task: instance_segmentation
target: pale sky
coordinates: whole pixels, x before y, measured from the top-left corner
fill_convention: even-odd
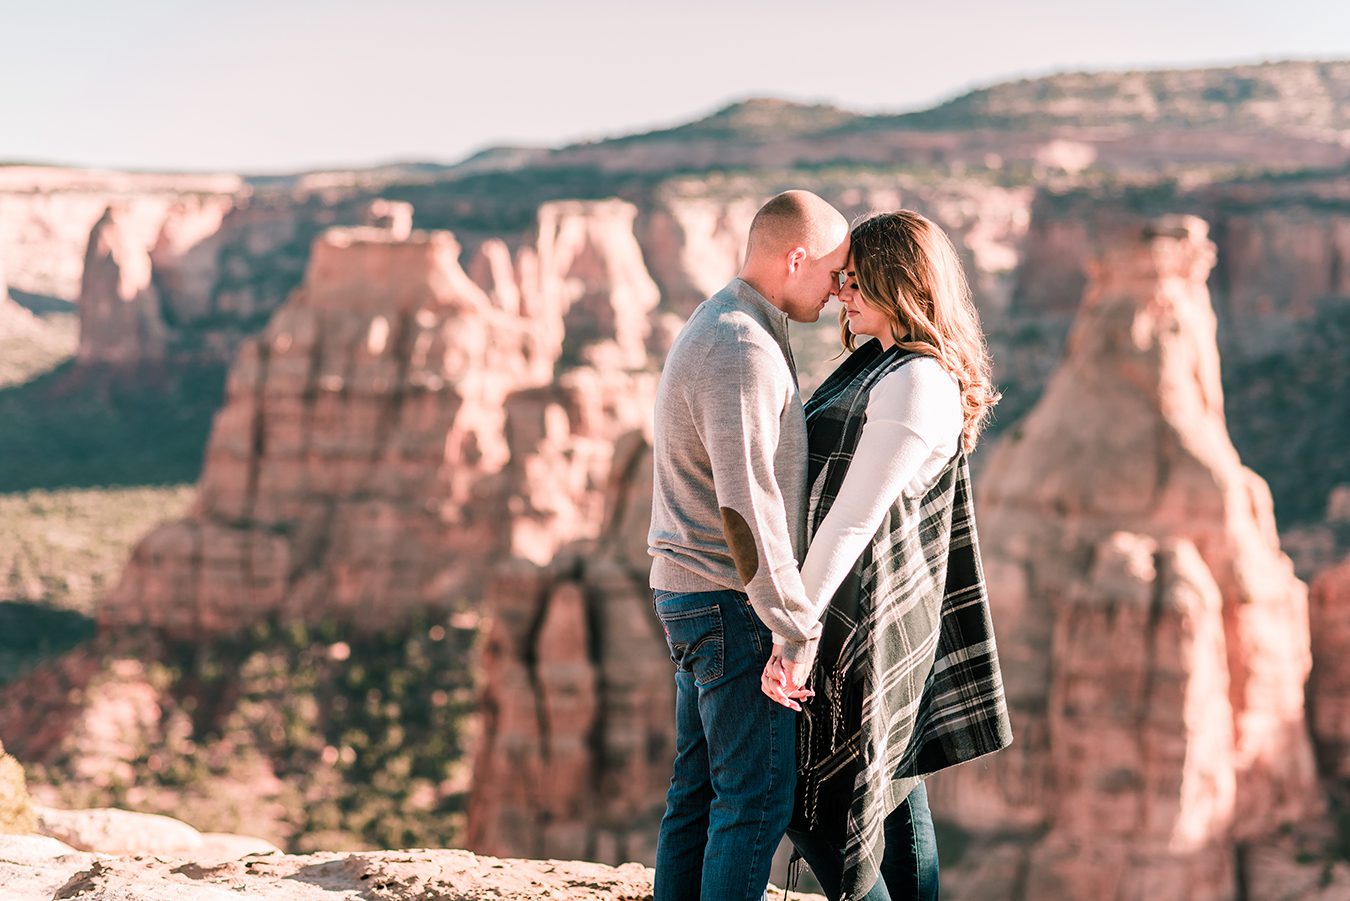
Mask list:
[[[1343,0],[1027,0],[803,2],[799,0],[690,0],[664,4],[611,0],[528,2],[524,0],[325,0],[99,0],[0,0],[0,161],[38,161],[123,168],[268,172],[418,159],[451,162],[487,145],[559,145],[683,122],[752,95],[834,104],[863,112],[898,112],[932,105],[973,87],[1064,70],[1181,67],[1294,58],[1350,58],[1350,3]]]

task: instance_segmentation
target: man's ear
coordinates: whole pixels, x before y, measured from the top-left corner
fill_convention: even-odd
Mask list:
[[[787,260],[789,273],[795,273],[800,270],[807,257],[806,248],[798,246],[792,249],[788,255]]]

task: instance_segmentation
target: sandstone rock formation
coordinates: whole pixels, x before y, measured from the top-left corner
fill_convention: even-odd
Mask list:
[[[1307,692],[1310,719],[1322,770],[1326,775],[1343,782],[1350,782],[1350,662],[1347,658],[1347,650],[1350,646],[1350,557],[1318,576],[1311,589],[1310,608],[1313,665]]]
[[[475,254],[491,285],[486,293],[459,267],[460,247],[448,232],[409,232],[407,206],[380,207],[376,226],[331,229],[314,242],[304,282],[258,337],[245,342],[230,373],[227,404],[217,416],[194,506],[186,519],[158,527],[141,544],[98,615],[105,637],[142,625],[190,642],[236,632],[263,619],[344,620],[362,629],[381,630],[428,610],[458,609],[489,594],[547,623],[529,649],[539,657],[540,693],[514,699],[551,721],[540,771],[552,793],[546,806],[511,807],[509,790],[527,780],[491,764],[473,779],[475,815],[494,825],[518,814],[537,818],[515,830],[486,829],[487,841],[513,854],[547,846],[618,862],[649,858],[670,757],[669,672],[646,596],[647,433],[656,374],[646,355],[657,294],[633,234],[634,207],[610,201],[545,206],[532,240],[514,251],[488,243]],[[141,671],[110,675],[76,653],[24,680],[27,702],[0,710],[6,728],[25,735],[25,755],[89,781],[131,783],[126,763],[187,742],[182,710]],[[552,818],[547,840],[531,838],[540,818]],[[509,800],[491,813],[493,792]],[[114,665],[128,671],[137,661],[118,658]],[[528,573],[528,585],[506,574]]]
[[[152,267],[146,235],[140,233],[146,224],[132,207],[110,207],[92,229],[85,259],[78,306],[81,318],[80,343],[77,354],[82,363],[131,364],[162,359],[166,351],[168,334],[157,288],[152,280]]]
[[[613,368],[640,368],[647,363],[645,342],[650,331],[649,316],[661,299],[656,285],[649,274],[633,232],[637,209],[627,202],[613,200],[583,203],[566,201],[546,204],[540,210],[536,247],[539,277],[538,293],[562,308],[567,339],[564,362],[580,361]]]
[[[1044,192],[1037,200],[1017,282],[1016,301],[1019,313],[1071,316],[1077,308],[1092,260],[1100,248],[1126,239],[1137,215],[1132,207],[1160,213],[1183,209],[1201,211],[1211,223],[1218,261],[1208,282],[1223,328],[1222,345],[1225,355],[1265,356],[1291,335],[1291,326],[1312,318],[1329,298],[1350,297],[1350,274],[1340,262],[1350,253],[1350,229],[1344,214],[1350,199],[1339,186],[1345,177],[1330,173],[1324,178],[1309,178],[1287,183],[1238,182],[1161,190],[1105,200],[1086,191],[1062,196]]]
[[[510,458],[493,487],[501,499],[501,522],[506,531],[507,554],[542,566],[548,564],[562,548],[573,541],[597,536],[605,514],[605,486],[621,466],[620,444],[625,435],[649,425],[657,378],[654,373],[580,367],[564,371],[554,384],[513,393],[507,400],[505,425]]]
[[[243,339],[255,335],[302,281],[312,243],[324,229],[339,226],[368,226],[378,228],[395,240],[406,240],[411,232],[412,210],[409,204],[343,193],[310,195],[276,192],[238,198],[213,224],[210,208],[184,209],[181,204],[171,212],[151,253],[166,306],[181,332],[177,340],[198,355],[229,361]]]
[[[605,529],[597,541],[573,543],[546,567],[517,560],[500,567],[492,582],[485,607],[492,621],[483,652],[482,736],[474,767],[467,846],[484,853],[515,853],[538,857],[581,857],[609,862],[654,860],[654,844],[673,756],[673,691],[668,654],[651,610],[645,534],[650,512],[651,446],[639,432],[623,437],[609,487]]]
[[[507,451],[502,435],[502,404],[520,376],[521,321],[500,316],[458,266],[458,246],[448,233],[421,233],[401,242],[378,228],[332,231],[315,243],[305,284],[258,338],[245,343],[231,372],[227,405],[217,416],[193,517],[160,528],[144,542],[100,614],[104,622],[151,622],[181,632],[226,630],[274,612],[303,617],[329,614],[384,624],[393,611],[445,605],[471,582],[476,556],[496,548],[495,526],[472,501],[476,484],[504,464]]]
[[[705,196],[682,196],[674,190],[640,219],[638,237],[655,279],[661,288],[665,306],[686,318],[699,303],[721,288],[740,268],[750,224],[763,198],[743,197],[725,201]]]
[[[36,810],[36,832],[75,850],[108,855],[131,854],[168,854],[189,857],[197,861],[234,860],[250,855],[280,853],[280,849],[265,840],[250,836],[221,833],[202,833],[183,821],[170,817],[112,808],[69,810],[38,806]]]
[[[27,791],[23,769],[13,757],[6,753],[4,747],[0,743],[0,833],[16,833],[20,834],[32,832],[36,822]]]
[[[189,825],[171,817],[139,813],[112,808],[72,811],[38,806],[36,813],[38,832],[78,850],[112,854],[145,852],[152,849],[165,852],[194,851],[203,845],[202,834]]]
[[[1289,379],[1291,368],[1301,373],[1304,361],[1316,356],[1316,336],[1339,323],[1345,298],[1350,297],[1350,278],[1341,262],[1350,251],[1346,214],[1350,204],[1344,173],[1333,171],[1290,180],[1257,178],[1117,190],[1107,194],[1084,189],[1067,192],[1040,191],[1032,207],[1029,231],[1019,250],[1012,305],[1014,339],[996,353],[1011,395],[1036,394],[1047,381],[1087,281],[1089,264],[1101,248],[1126,241],[1139,216],[1194,212],[1210,221],[1218,259],[1208,281],[1219,324],[1220,349],[1225,359],[1224,380],[1233,412],[1234,439],[1273,486],[1283,519],[1303,521],[1323,505],[1325,494],[1309,499],[1306,487],[1278,483],[1292,467],[1276,446],[1290,431],[1282,417],[1297,415],[1302,426],[1294,446],[1323,430],[1318,416],[1336,397],[1326,374],[1315,372]],[[1309,481],[1317,482],[1330,467],[1317,458]],[[1307,381],[1297,393],[1280,382]],[[1293,405],[1305,405],[1311,409],[1291,414]],[[1316,449],[1299,455],[1316,459]],[[1287,497],[1299,493],[1292,505]]]
[[[1022,843],[1008,860],[1022,875],[1016,897],[1234,897],[1236,845],[1269,837],[1282,825],[1316,814],[1320,805],[1301,698],[1310,663],[1306,591],[1279,547],[1268,490],[1239,460],[1226,432],[1213,313],[1205,283],[1215,255],[1203,222],[1191,216],[1153,220],[1095,263],[1065,359],[1033,413],[992,450],[980,486],[981,538],[1016,742],[997,756],[933,780],[935,810],[977,834],[1020,834]]]
[[[0,880],[6,901],[27,901],[38,898],[45,899],[53,898],[74,873],[82,867],[91,865],[95,859],[93,855],[82,854],[54,839],[38,835],[0,835]]]
[[[210,314],[210,299],[220,277],[219,234],[226,219],[237,212],[241,200],[234,198],[182,198],[166,210],[157,232],[146,245],[155,273],[155,279],[167,308],[166,315],[176,324],[186,324]]]
[[[336,229],[315,241],[304,282],[258,338],[245,342],[230,373],[227,406],[217,415],[195,506],[189,519],[160,527],[143,542],[99,614],[104,625],[146,623],[188,636],[236,629],[261,616],[340,617],[382,626],[414,609],[445,608],[477,597],[494,561],[508,555],[546,562],[560,545],[599,534],[616,439],[646,423],[656,376],[648,370],[645,343],[657,294],[632,235],[633,207],[614,201],[550,206],[541,210],[537,240],[514,259],[500,255],[492,297],[459,268],[459,244],[446,232],[417,232],[402,238],[388,228]],[[519,298],[518,306],[500,300],[508,286]]]
[[[366,214],[367,221],[363,224],[385,230],[394,240],[407,240],[411,234],[413,223],[413,208],[410,203],[377,199],[369,204]]]
[[[111,205],[136,208],[151,217],[162,217],[178,203],[207,205],[228,202],[246,190],[238,175],[162,175],[31,166],[7,166],[0,170],[0,257],[9,267],[11,284],[18,290],[73,301],[79,295],[84,259],[92,228]]]
[[[412,214],[409,204],[345,196],[309,196],[272,193],[264,196],[185,196],[169,202],[141,200],[113,205],[94,228],[81,291],[82,334],[79,361],[127,366],[176,354],[198,361],[229,360],[243,339],[256,333],[302,278],[311,242],[321,230],[336,225],[371,225],[400,240],[410,235]],[[119,317],[108,310],[124,310]]]

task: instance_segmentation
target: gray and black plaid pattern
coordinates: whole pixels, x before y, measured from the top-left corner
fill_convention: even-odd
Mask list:
[[[817,695],[806,705],[799,729],[799,785],[794,826],[842,835],[845,849],[844,898],[863,894],[877,879],[881,859],[883,820],[923,777],[1006,747],[1012,738],[977,539],[968,461],[960,450],[923,496],[899,498],[829,605],[812,683]],[[919,355],[869,341],[852,354],[820,387],[806,405],[810,455],[808,534],[814,535],[837,496],[862,431],[869,392],[880,379]]]

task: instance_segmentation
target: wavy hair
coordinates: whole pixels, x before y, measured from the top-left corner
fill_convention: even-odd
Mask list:
[[[855,225],[851,233],[850,260],[862,301],[883,313],[890,324],[893,338],[901,348],[934,357],[958,382],[963,412],[962,444],[967,453],[973,451],[990,412],[1001,397],[992,384],[990,356],[959,256],[946,233],[928,218],[909,210],[874,214]],[[857,346],[848,326],[846,312],[840,312],[841,342],[850,353]]]

